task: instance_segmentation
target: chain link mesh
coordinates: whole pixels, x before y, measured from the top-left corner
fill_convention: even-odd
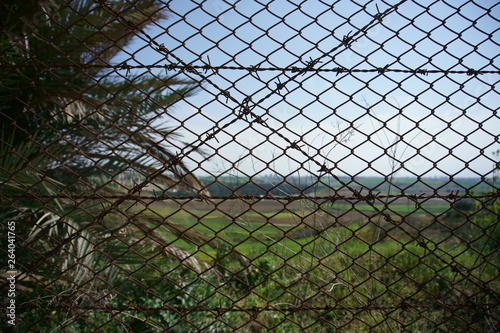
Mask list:
[[[341,332],[445,331],[492,332],[499,331],[499,162],[498,69],[500,6],[494,2],[338,1],[182,1],[129,0],[125,1],[8,1],[1,5],[0,112],[2,130],[0,156],[2,319],[3,327],[21,332],[167,332],[187,331],[292,332],[296,331]]]

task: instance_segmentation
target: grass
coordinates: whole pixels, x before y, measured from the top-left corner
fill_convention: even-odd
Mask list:
[[[305,209],[300,209],[280,211],[271,209],[257,212],[253,211],[242,212],[238,210],[221,212],[217,210],[201,209],[184,210],[169,208],[159,208],[154,211],[164,217],[169,222],[188,227],[192,230],[222,240],[227,244],[252,259],[259,253],[272,250],[279,247],[287,251],[300,252],[303,240],[298,240],[296,236],[283,236],[288,232],[300,230],[301,224],[305,216],[310,219],[317,219],[318,213],[310,213]],[[439,204],[429,205],[424,208],[416,209],[414,205],[402,204],[391,204],[387,209],[391,214],[419,216],[436,215],[442,214],[450,209],[449,205]],[[361,220],[342,224],[342,230],[338,229],[326,233],[322,237],[338,239],[340,233],[352,235],[357,234],[355,238],[362,242],[369,241],[374,232],[373,228],[362,227]],[[354,211],[364,213],[376,213],[375,209],[367,204],[358,204],[354,206],[350,204],[339,203],[332,205],[327,203],[322,206],[324,214],[336,215],[336,212]],[[196,251],[197,247],[193,244],[183,241],[174,243],[187,251]],[[207,258],[206,254],[215,258],[216,249],[206,250],[202,252],[202,257]],[[383,210],[384,205],[375,205],[378,209]],[[164,236],[169,237],[168,233]]]
[[[401,331],[401,327],[408,331],[432,331],[438,322],[444,330],[456,330],[468,322],[477,330],[490,327],[486,322],[489,315],[475,309],[454,313],[454,309],[428,305],[438,302],[462,304],[470,301],[483,302],[486,296],[500,292],[500,283],[497,278],[498,259],[493,250],[480,245],[481,239],[488,238],[471,222],[465,226],[463,221],[447,221],[444,214],[450,209],[449,205],[434,202],[416,208],[414,204],[390,203],[386,210],[392,215],[406,216],[401,224],[389,222],[372,215],[376,212],[370,205],[361,203],[353,205],[343,203],[325,204],[312,213],[307,207],[315,207],[304,201],[303,206],[284,211],[282,205],[259,211],[245,211],[236,204],[232,210],[195,209],[186,211],[163,207],[156,210],[157,214],[167,217],[167,221],[179,224],[223,242],[226,247],[197,246],[168,234],[174,245],[193,253],[207,262],[220,264],[227,280],[208,296],[206,301],[214,299],[217,306],[233,307],[235,303],[241,308],[302,306],[323,307],[335,306],[335,310],[298,311],[270,314],[262,312],[255,318],[266,327],[275,327],[275,332],[306,330],[330,333],[334,327],[346,332],[364,332],[375,326],[380,332]],[[250,321],[247,312],[232,316],[228,313],[222,316],[226,322]],[[243,266],[230,257],[234,249],[252,265]],[[330,215],[343,215],[347,211],[359,212],[355,219],[332,219]],[[311,232],[317,225],[329,226],[321,231]],[[403,302],[410,304],[409,308],[399,307]],[[497,309],[491,309],[492,313],[498,313]]]
[[[391,204],[386,209],[385,205],[379,204],[375,204],[374,206],[381,211],[389,211],[394,213],[403,214],[420,214],[429,213],[434,215],[438,215],[444,213],[450,209],[450,204],[444,204],[438,205],[434,204],[430,205],[420,205],[420,208],[415,206],[414,204]],[[344,211],[355,210],[361,212],[377,212],[373,207],[367,204],[359,204],[353,205],[344,203],[346,204],[337,204],[331,205],[329,204],[324,207],[331,207],[328,209],[333,210]]]

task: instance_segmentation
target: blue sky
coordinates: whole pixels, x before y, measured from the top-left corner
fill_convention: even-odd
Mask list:
[[[398,1],[373,1],[369,2],[339,1],[332,7],[320,1],[252,0],[232,1],[211,0],[207,1],[173,1],[169,3],[172,13],[166,22],[148,32],[186,63],[197,65],[211,64],[217,66],[254,66],[277,68],[304,67],[308,60],[321,58],[315,68],[331,69],[337,67],[356,69],[370,69],[387,66],[392,69],[499,70],[500,20],[500,6],[491,1],[432,1],[406,2],[363,35],[359,34],[349,48],[341,47],[334,53],[329,52],[341,43],[344,36],[353,34],[372,20],[372,15],[384,11]],[[334,168],[338,175],[408,175],[438,176],[448,174],[459,176],[486,176],[493,168],[493,151],[499,149],[500,119],[496,114],[499,105],[498,74],[475,75],[434,73],[414,75],[407,73],[362,73],[308,72],[287,84],[286,88],[259,103],[253,111],[264,118],[269,126],[303,146],[304,151],[315,160]],[[205,150],[216,155],[209,159],[193,156],[190,165],[202,165],[194,172],[218,174],[239,172],[247,174],[270,173],[290,174],[296,172],[317,174],[317,166],[309,162],[300,152],[287,148],[287,143],[267,128],[239,120],[207,143]],[[188,128],[182,131],[187,142],[195,142],[216,126],[222,126],[232,120],[236,103],[223,97],[215,86],[206,82],[199,94],[176,106],[173,114],[176,119],[167,120],[171,126]],[[247,70],[222,70],[205,76],[240,102],[249,95],[255,103],[268,95],[278,82],[284,82],[295,73],[275,70],[249,74]],[[142,49],[138,40],[135,56],[136,61],[145,65],[170,63],[149,47]],[[192,79],[199,80],[198,75],[187,73]]]

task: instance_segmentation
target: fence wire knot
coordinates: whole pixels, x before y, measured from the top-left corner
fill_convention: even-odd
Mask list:
[[[383,67],[378,67],[377,70],[378,73],[381,74],[385,73],[389,68],[390,65],[388,63],[387,65],[382,68]]]
[[[466,74],[469,76],[474,76],[478,74],[479,73],[478,71],[471,68],[468,69]]]
[[[349,36],[352,32],[351,30],[348,34],[343,36],[342,40],[342,44],[346,47],[350,47],[353,42],[353,36]]]

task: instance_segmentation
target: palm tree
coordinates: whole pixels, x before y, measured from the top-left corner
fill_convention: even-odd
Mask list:
[[[176,76],[147,72],[124,75],[128,65],[122,64],[120,70],[110,66],[118,54],[132,42],[138,31],[167,18],[167,13],[157,0],[109,1],[84,0],[69,2],[61,0],[7,0],[0,6],[0,68],[0,208],[2,221],[17,220],[18,256],[24,280],[19,282],[28,299],[49,300],[64,293],[66,299],[81,299],[83,286],[92,286],[92,290],[109,288],[122,276],[130,275],[133,265],[159,256],[179,258],[194,271],[203,272],[209,268],[191,255],[168,243],[170,234],[178,234],[196,244],[218,245],[209,238],[166,221],[160,216],[144,209],[127,211],[116,203],[116,196],[132,193],[132,189],[117,181],[119,174],[133,174],[145,178],[155,174],[155,183],[205,196],[206,192],[184,163],[176,158],[176,150],[186,146],[174,128],[151,126],[171,111],[176,102],[194,94],[199,84]],[[140,251],[129,251],[139,243]],[[118,259],[124,263],[120,266],[115,264]]]
[[[126,79],[114,69],[106,69],[117,55],[129,44],[137,33],[132,27],[123,25],[107,8],[113,8],[116,13],[139,29],[143,29],[157,21],[166,18],[166,13],[155,0],[134,1],[132,5],[122,1],[111,1],[109,7],[98,5],[93,1],[85,0],[60,8],[56,6],[66,1],[32,1],[25,2],[11,1],[6,6],[3,30],[7,32],[2,37],[2,66],[7,69],[2,78],[0,101],[2,131],[5,139],[13,135],[17,142],[24,141],[36,132],[46,146],[54,144],[67,146],[67,153],[58,159],[71,170],[87,167],[88,172],[66,172],[65,176],[73,180],[93,178],[92,169],[102,176],[103,169],[109,174],[114,175],[127,169],[145,175],[168,164],[171,176],[159,175],[159,180],[180,186],[186,186],[196,191],[202,191],[202,187],[183,163],[168,163],[176,154],[168,149],[167,143],[178,139],[177,132],[167,127],[151,126],[152,122],[170,111],[176,102],[193,94],[198,84],[180,78],[140,73]],[[38,6],[31,22],[21,18]],[[89,186],[80,180],[78,185]],[[95,170],[98,164],[101,170]]]

